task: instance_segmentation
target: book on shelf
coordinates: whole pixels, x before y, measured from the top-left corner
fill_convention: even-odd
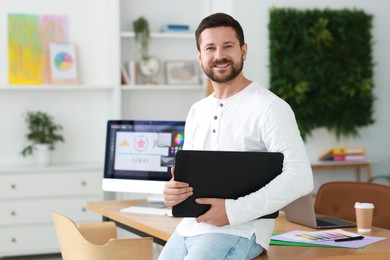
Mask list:
[[[189,25],[181,24],[168,24],[163,26],[162,25],[161,32],[189,32],[190,28],[190,26]]]
[[[344,155],[334,155],[333,157],[333,161],[365,161],[366,159],[366,155],[364,154],[348,154]]]
[[[137,84],[138,80],[138,64],[133,60],[132,60],[128,62],[129,75],[130,81],[130,85],[134,85]]]
[[[121,84],[124,85],[128,85],[129,83],[129,76],[124,66],[122,66],[121,69]]]
[[[366,149],[363,147],[336,147],[338,148],[333,148],[328,151],[322,155],[321,155],[319,159],[323,161],[362,161],[366,160]]]

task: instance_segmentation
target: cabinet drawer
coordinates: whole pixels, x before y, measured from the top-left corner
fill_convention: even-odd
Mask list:
[[[0,227],[0,256],[13,255],[18,252],[23,255],[23,251],[36,252],[60,252],[58,241],[56,236],[55,229],[53,225],[39,225],[35,226],[7,227]]]
[[[46,199],[38,199],[26,201],[27,200],[19,200],[0,202],[0,217],[1,215],[0,227],[4,225],[34,224],[51,224],[53,223],[51,215],[51,211],[55,211],[59,213],[67,216],[77,222],[100,221],[101,219],[99,215],[87,210],[86,207],[87,201],[101,200],[101,196],[92,196],[81,198],[68,198]]]
[[[63,173],[55,173],[35,174],[37,173],[26,174],[4,175],[0,176],[0,199],[21,198],[27,198],[47,196],[51,197],[56,196],[73,195],[71,196],[94,194],[101,192],[101,183],[102,175],[95,172],[67,172]]]

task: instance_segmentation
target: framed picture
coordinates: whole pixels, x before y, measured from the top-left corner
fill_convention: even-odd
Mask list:
[[[174,61],[165,61],[165,66],[166,84],[200,84],[200,79],[199,75],[200,69],[198,61],[194,60],[185,61],[181,60]]]
[[[51,43],[50,46],[50,61],[51,83],[68,84],[74,84],[78,83],[77,63],[75,45],[66,43]]]

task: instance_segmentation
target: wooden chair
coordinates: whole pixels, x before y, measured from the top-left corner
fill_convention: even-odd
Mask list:
[[[116,226],[114,222],[107,222],[89,223],[77,225],[70,219],[53,211],[52,215],[54,222],[63,260],[92,260],[122,260],[124,259],[151,260],[153,255],[152,247],[153,239],[151,238],[129,238],[117,239]]]
[[[374,204],[373,226],[390,229],[390,186],[372,183],[360,182],[330,182],[322,185],[318,190],[315,201],[315,210],[317,214],[321,214],[356,222],[354,206],[355,202],[369,202]]]

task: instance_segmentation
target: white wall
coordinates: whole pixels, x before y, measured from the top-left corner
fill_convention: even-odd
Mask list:
[[[7,0],[0,0],[0,166],[9,165],[29,164],[34,162],[32,157],[23,158],[19,153],[27,142],[25,138],[26,128],[23,115],[26,110],[39,110],[47,112],[55,118],[56,123],[60,123],[64,128],[65,143],[59,143],[53,156],[53,163],[98,163],[103,165],[104,151],[105,122],[110,115],[112,107],[111,90],[103,89],[91,90],[92,85],[95,89],[101,86],[113,86],[118,79],[116,65],[116,55],[113,55],[111,46],[114,33],[112,29],[114,19],[110,8],[106,5],[111,1],[103,0]],[[69,41],[76,44],[81,90],[67,91],[66,86],[61,90],[54,90],[49,86],[30,86],[26,86],[27,90],[8,86],[8,17],[9,13],[16,13],[36,15],[62,15],[68,17]]]
[[[368,157],[372,162],[373,174],[390,174],[390,140],[389,136],[390,130],[390,117],[386,111],[390,111],[390,104],[387,100],[390,96],[390,89],[388,85],[390,81],[390,73],[387,72],[390,65],[390,52],[388,48],[390,44],[390,17],[388,13],[390,9],[390,0],[374,0],[370,1],[358,0],[319,0],[315,1],[309,0],[264,0],[260,1],[250,0],[233,1],[232,14],[243,26],[247,43],[249,44],[248,57],[245,66],[245,73],[251,79],[255,80],[268,87],[269,83],[269,74],[268,70],[269,58],[268,24],[269,20],[269,10],[273,7],[312,8],[329,8],[333,9],[350,8],[361,9],[374,16],[373,23],[373,34],[374,44],[373,48],[374,70],[374,93],[376,97],[374,112],[376,124],[360,129],[360,138],[343,138],[338,141],[333,134],[329,134],[325,129],[314,130],[312,137],[308,138],[306,145],[311,160],[317,160],[320,155],[335,146],[357,145],[366,147]],[[334,173],[330,172],[315,172],[315,183],[317,187],[322,183],[331,179],[353,180],[355,176],[346,170]]]

